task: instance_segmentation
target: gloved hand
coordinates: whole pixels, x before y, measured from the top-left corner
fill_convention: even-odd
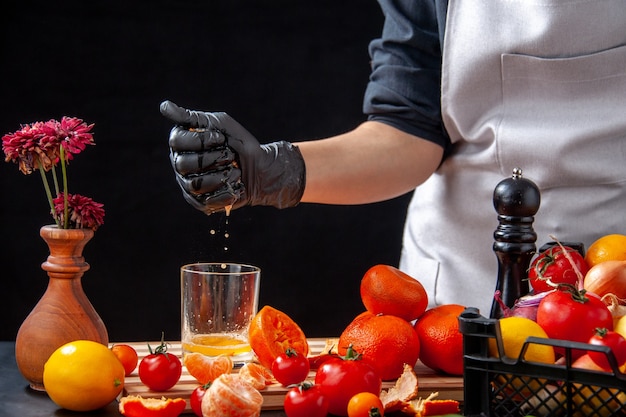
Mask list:
[[[283,208],[295,206],[300,202],[305,187],[305,167],[303,158],[296,145],[283,141],[266,144],[261,144],[244,128],[227,114],[222,112],[211,113],[184,109],[169,101],[163,101],[160,106],[161,113],[175,124],[170,133],[169,141],[171,162],[186,201],[197,209],[209,214],[224,210],[229,206],[235,209],[247,205],[262,205]]]

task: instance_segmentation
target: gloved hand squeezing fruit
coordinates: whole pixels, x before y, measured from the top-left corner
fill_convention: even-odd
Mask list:
[[[207,112],[188,110],[178,106],[170,101],[163,101],[160,107],[161,113],[175,124],[169,135],[170,159],[179,185],[187,202],[197,209],[207,214],[222,211],[231,206],[235,209],[247,205],[262,205],[280,208],[292,207],[298,204],[304,191],[305,181],[305,168],[304,161],[298,147],[288,142],[282,141],[265,144],[260,144],[253,135],[227,114],[222,112]]]

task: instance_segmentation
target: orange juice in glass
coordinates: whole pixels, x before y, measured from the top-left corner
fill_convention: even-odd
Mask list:
[[[250,360],[253,356],[248,340],[248,330],[250,322],[257,312],[260,281],[260,268],[251,265],[232,263],[195,263],[181,266],[181,339],[183,354],[190,352],[198,352],[210,356],[225,354],[230,355],[236,364]]]

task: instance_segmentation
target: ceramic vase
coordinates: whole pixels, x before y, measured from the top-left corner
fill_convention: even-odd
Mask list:
[[[15,349],[16,362],[21,373],[33,390],[44,391],[43,380],[44,364],[52,353],[62,345],[75,340],[93,340],[108,346],[108,335],[105,325],[84,292],[82,285],[82,276],[90,267],[82,255],[83,250],[88,241],[93,237],[94,231],[90,229],[62,229],[53,225],[40,228],[40,235],[49,247],[49,257],[40,267],[47,272],[49,279],[46,291],[20,327],[16,338]]]

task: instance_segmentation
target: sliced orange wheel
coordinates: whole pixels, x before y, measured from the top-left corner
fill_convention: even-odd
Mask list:
[[[289,348],[296,350],[300,355],[307,356],[309,351],[308,343],[305,335],[301,328],[285,313],[270,306],[264,306],[255,316],[250,324],[249,333],[249,339],[251,347],[257,357],[260,364],[269,369],[277,356],[283,353]]]
[[[184,364],[189,374],[196,378],[201,385],[214,381],[220,375],[231,372],[233,368],[233,362],[230,356],[226,355],[220,355],[213,357],[207,356],[201,353],[195,352],[190,353],[186,353],[184,357]]]
[[[182,398],[178,398],[172,399],[163,397],[159,399],[157,398],[144,398],[140,396],[127,396],[121,398],[119,402],[119,412],[126,417],[177,417],[183,412],[186,407],[186,400]]]

